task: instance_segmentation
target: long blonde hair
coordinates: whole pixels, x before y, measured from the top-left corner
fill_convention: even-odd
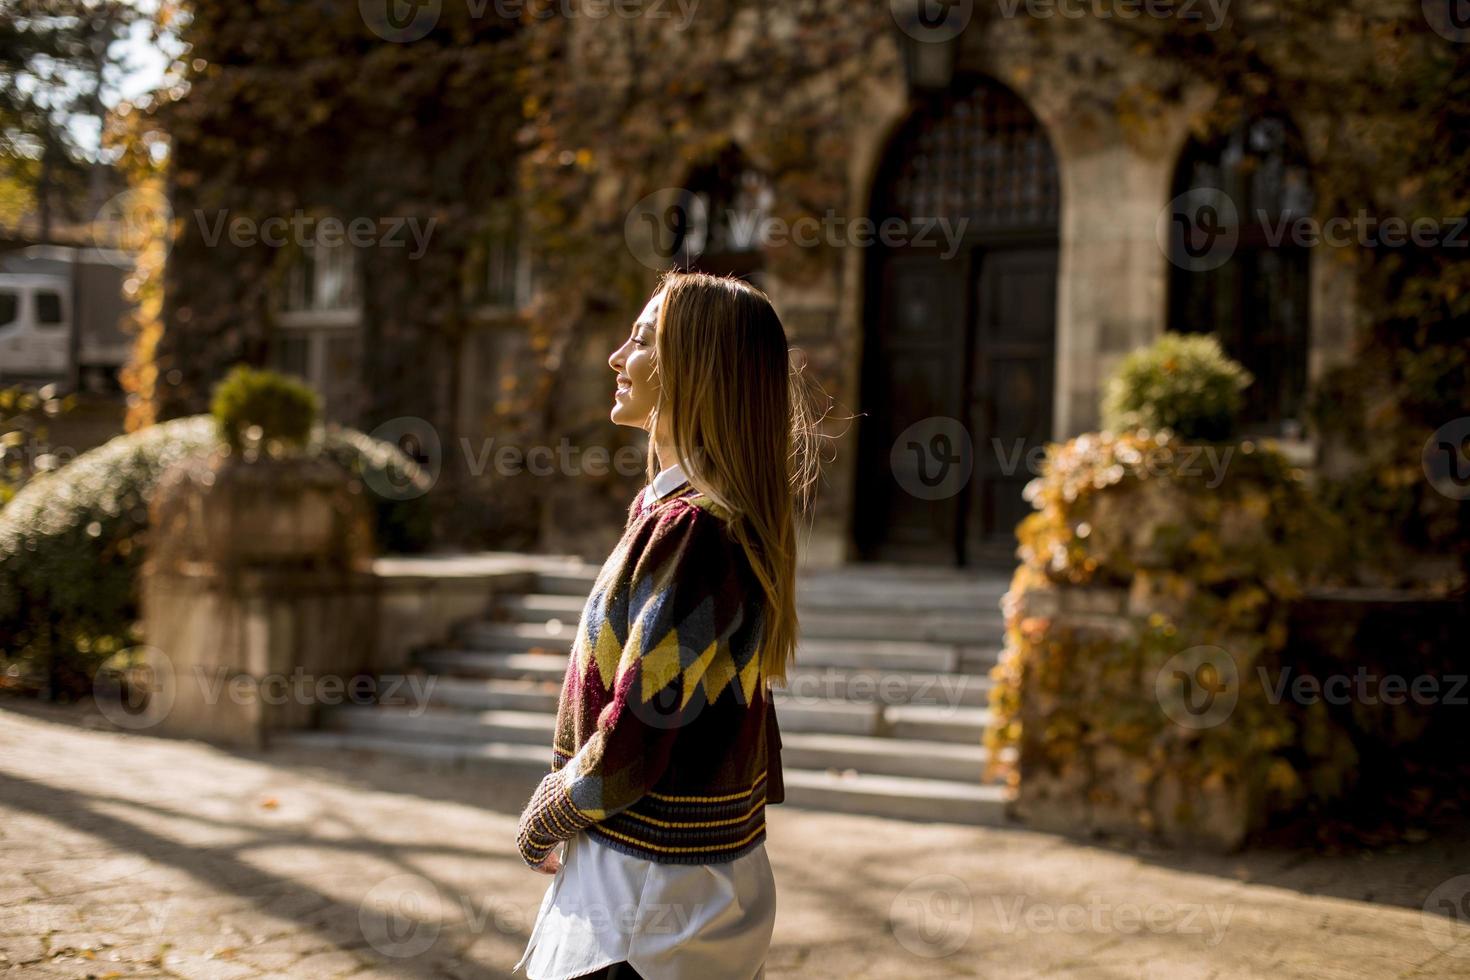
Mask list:
[[[654,433],[660,417],[668,417],[670,438],[691,485],[728,512],[730,534],[742,547],[767,599],[762,644],[762,672],[766,681],[785,680],[794,661],[799,624],[795,591],[797,544],[793,515],[809,515],[821,461],[817,452],[821,419],[813,409],[817,388],[793,359],[786,332],[766,293],[736,278],[670,270],[661,277],[658,288],[664,292],[656,326],[655,370],[662,388],[648,423]],[[650,481],[660,465],[651,438],[647,464]]]

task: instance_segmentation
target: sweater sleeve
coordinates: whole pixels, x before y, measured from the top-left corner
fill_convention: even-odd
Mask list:
[[[619,652],[609,700],[598,716],[595,730],[566,764],[544,777],[521,816],[516,840],[524,862],[538,866],[557,843],[633,805],[665,775],[680,728],[692,721],[706,702],[700,689],[711,658],[705,655],[737,626],[730,602],[731,546],[720,517],[689,503],[677,500],[670,507],[653,509],[639,519],[645,524],[634,532],[636,558],[621,587],[628,590],[626,639]],[[592,655],[585,666],[589,676],[601,670]],[[599,683],[595,676],[585,678],[585,683]]]

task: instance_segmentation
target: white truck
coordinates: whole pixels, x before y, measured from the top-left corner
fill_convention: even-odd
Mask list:
[[[132,270],[132,259],[126,253],[110,250],[49,245],[35,245],[0,254],[0,385],[60,383],[63,390],[83,390],[99,393],[118,392],[117,371],[127,359],[130,342],[122,324],[132,305],[123,297],[123,282]]]

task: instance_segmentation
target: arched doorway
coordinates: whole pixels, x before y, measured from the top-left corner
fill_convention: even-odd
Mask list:
[[[1056,159],[1039,120],[1012,91],[985,77],[963,75],[943,98],[918,108],[891,143],[875,183],[870,210],[879,232],[866,264],[865,332],[855,538],[859,559],[965,565],[1014,559],[1014,526],[1029,510],[1021,491],[1032,475],[1027,462],[1052,435],[1059,191]]]

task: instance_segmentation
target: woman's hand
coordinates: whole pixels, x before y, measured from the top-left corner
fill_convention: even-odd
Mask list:
[[[533,869],[539,873],[549,875],[554,875],[561,869],[561,863],[558,851],[558,848],[553,848],[547,855],[540,865],[537,866]]]

